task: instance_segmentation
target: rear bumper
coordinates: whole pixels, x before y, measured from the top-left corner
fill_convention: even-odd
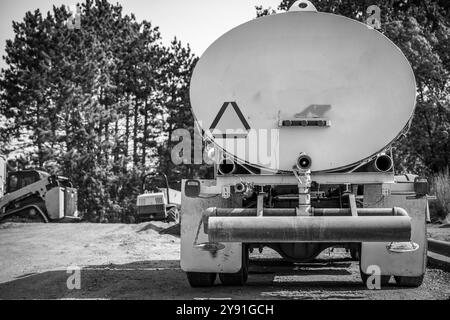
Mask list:
[[[205,232],[208,236],[210,242],[233,243],[233,242],[252,243],[326,242],[338,243],[359,242],[387,242],[394,241],[399,242],[411,240],[411,219],[403,209],[399,208],[381,209],[377,208],[373,210],[368,209],[358,210],[358,216],[341,216],[347,213],[346,209],[326,209],[326,211],[315,210],[320,216],[285,216],[293,213],[292,209],[265,209],[266,216],[260,217],[253,216],[253,211],[246,209],[210,208],[205,211],[204,221],[205,225]]]

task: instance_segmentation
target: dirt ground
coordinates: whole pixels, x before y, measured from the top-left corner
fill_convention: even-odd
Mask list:
[[[360,281],[358,264],[350,260],[346,252],[324,252],[315,263],[292,265],[276,259],[276,255],[266,248],[263,253],[252,255],[248,285],[244,287],[222,287],[218,280],[213,288],[194,289],[189,286],[185,276],[179,266],[179,238],[171,235],[160,235],[158,231],[168,226],[163,223],[154,222],[135,225],[66,224],[19,224],[9,223],[0,225],[0,299],[271,299],[450,299],[450,272],[431,266],[427,270],[424,284],[418,289],[397,288],[392,281],[387,287],[377,291],[369,291]],[[81,290],[68,290],[66,283],[69,276],[66,269],[70,266],[81,267]]]
[[[450,225],[428,225],[427,232],[429,238],[432,238],[436,240],[446,241],[450,241]]]

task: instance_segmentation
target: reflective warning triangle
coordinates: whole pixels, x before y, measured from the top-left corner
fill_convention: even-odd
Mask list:
[[[232,139],[247,138],[248,132],[251,128],[241,111],[236,102],[225,102],[219,111],[210,127],[210,131],[214,138]],[[231,104],[240,122],[247,132],[243,133],[233,133],[225,132],[227,133],[214,134],[213,132],[217,127],[217,126],[224,115],[226,110]],[[227,129],[232,129],[231,127]],[[238,125],[236,128],[240,126]]]

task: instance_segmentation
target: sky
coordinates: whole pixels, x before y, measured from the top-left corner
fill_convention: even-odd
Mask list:
[[[154,26],[159,26],[164,42],[169,43],[175,36],[184,43],[189,43],[194,53],[200,56],[216,39],[231,29],[254,18],[256,14],[255,6],[259,6],[276,8],[282,0],[151,0],[109,0],[113,3],[120,2],[126,14],[134,13],[139,20],[150,20]],[[50,11],[54,5],[58,6],[65,5],[69,6],[84,1],[76,0],[0,0],[0,56],[4,56],[5,43],[7,39],[13,39],[12,21],[21,21],[27,11],[33,11],[38,8],[43,12]],[[0,59],[0,67],[5,67],[4,59]]]

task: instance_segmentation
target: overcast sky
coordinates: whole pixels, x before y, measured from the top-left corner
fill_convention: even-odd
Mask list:
[[[175,36],[185,43],[189,43],[196,54],[201,55],[212,42],[229,30],[236,26],[254,18],[256,14],[255,5],[276,8],[282,0],[150,0],[109,0],[113,3],[119,2],[123,7],[125,13],[134,13],[139,20],[145,19],[151,21],[155,26],[159,26],[163,39],[167,44]],[[0,55],[4,56],[5,41],[13,38],[12,21],[22,21],[26,11],[32,11],[38,8],[43,12],[51,10],[53,5],[72,5],[84,1],[76,0],[0,0]],[[0,60],[0,68],[5,66],[3,59]]]

